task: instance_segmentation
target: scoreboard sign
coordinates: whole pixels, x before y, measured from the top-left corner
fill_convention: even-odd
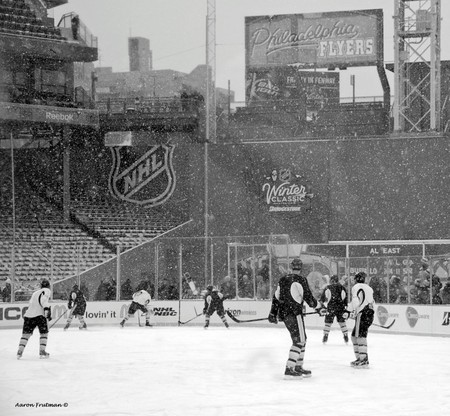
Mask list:
[[[246,67],[285,66],[291,64],[298,64],[307,67],[316,67],[321,68],[375,65],[383,61],[383,13],[382,9],[353,11],[248,17],[245,18],[246,41]]]

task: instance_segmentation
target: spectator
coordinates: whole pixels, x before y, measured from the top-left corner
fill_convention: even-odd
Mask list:
[[[172,284],[168,286],[167,295],[167,300],[178,300],[179,298],[179,292],[176,286]]]
[[[169,286],[168,282],[166,278],[164,278],[159,286],[158,295],[159,300],[167,300],[169,295]]]
[[[432,304],[443,304],[442,299],[440,295],[440,290],[441,290],[443,286],[441,281],[439,277],[435,275],[433,275],[431,280],[432,300]]]
[[[376,276],[372,276],[370,280],[369,285],[373,290],[374,301],[377,303],[386,303],[387,301],[387,286],[386,282],[383,277]]]
[[[257,291],[256,295],[257,299],[268,299],[269,297],[269,282],[265,282],[263,276],[259,275],[257,275],[256,279],[257,287]]]
[[[441,294],[442,303],[445,304],[450,304],[450,275],[447,280],[447,282],[442,289]]]
[[[116,293],[117,285],[115,280],[113,279],[112,278],[108,284],[107,291],[107,296],[106,300],[116,300]]]
[[[411,290],[411,303],[418,304],[428,304],[430,303],[429,292],[428,288],[429,282],[425,281],[423,281],[419,278],[414,281],[414,286]]]
[[[252,298],[254,297],[253,292],[253,286],[252,282],[247,274],[243,274],[242,277],[239,282],[239,291],[238,296],[241,298]]]
[[[72,18],[71,21],[71,25],[73,40],[78,40],[79,30],[80,23],[79,16],[75,14]]]
[[[228,299],[234,299],[236,296],[236,287],[235,280],[230,277],[228,275],[224,277],[224,278],[220,288],[220,292],[224,294],[227,298]]]
[[[132,297],[133,293],[133,289],[131,284],[131,280],[129,278],[122,284],[121,289],[121,300],[130,300]]]
[[[4,288],[3,291],[3,302],[11,302],[11,295],[12,291],[11,284],[11,280],[8,278],[5,283],[6,283]]]
[[[101,279],[99,286],[96,293],[95,299],[98,301],[108,300],[107,299],[107,295],[109,286],[108,283]]]
[[[257,272],[257,275],[260,275],[263,279],[264,283],[269,283],[270,277],[270,271],[269,266],[266,260],[263,260],[261,269]]]
[[[404,291],[401,284],[401,279],[394,275],[390,278],[389,293],[389,303],[393,304],[397,303],[403,303],[400,298],[402,294]],[[405,294],[406,296],[406,291]]]

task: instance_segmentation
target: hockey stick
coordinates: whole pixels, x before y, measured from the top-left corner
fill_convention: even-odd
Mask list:
[[[231,312],[227,310],[226,312],[229,317],[234,321],[238,323],[242,323],[253,322],[268,320],[268,317],[264,318],[260,318],[245,320],[241,320],[235,317]],[[310,315],[319,313],[316,310],[315,312],[310,312],[302,314],[304,315]]]
[[[371,325],[379,327],[385,329],[389,329],[393,326],[396,321],[395,319],[388,325],[387,326],[374,323],[371,324]],[[351,317],[351,319],[355,320],[355,318]],[[349,311],[345,311],[345,312],[349,312],[350,313]]]
[[[194,306],[194,310],[196,314],[197,315],[187,321],[184,322],[178,321],[178,323],[183,325],[188,323],[200,316],[204,314],[202,313],[197,313],[196,309],[195,308]]]
[[[48,329],[50,329],[55,325],[56,325],[57,322],[66,314],[68,310],[65,310],[64,313],[59,316],[56,320],[56,322],[55,320],[51,326],[50,325]]]
[[[386,329],[387,329],[391,328],[394,324],[396,320],[394,319],[392,322],[392,323],[387,326],[377,324],[373,323],[372,324],[372,325]]]

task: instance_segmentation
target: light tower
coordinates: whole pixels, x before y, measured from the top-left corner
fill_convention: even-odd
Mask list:
[[[206,89],[206,140],[209,142],[215,143],[216,139],[216,93],[215,89],[216,73],[216,0],[207,0],[206,34],[206,68],[207,72]]]
[[[394,132],[409,132],[414,133],[428,131],[441,131],[441,118],[440,97],[441,74],[440,53],[440,0],[395,0],[394,31],[394,58],[395,98],[393,110],[394,122]]]

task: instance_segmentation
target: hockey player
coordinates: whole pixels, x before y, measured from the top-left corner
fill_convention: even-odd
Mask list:
[[[206,330],[209,326],[211,316],[215,311],[221,319],[225,326],[225,327],[229,328],[229,325],[226,319],[224,307],[223,302],[226,298],[224,295],[211,285],[208,285],[206,289],[204,306],[203,311],[204,316],[205,314],[205,323],[204,327]]]
[[[128,311],[128,315],[120,323],[120,327],[124,327],[126,321],[135,314],[136,311],[141,311],[146,314],[146,321],[145,326],[151,327],[150,320],[150,315],[151,313],[148,307],[151,301],[151,297],[149,293],[145,290],[141,290],[133,293],[133,299],[129,307]]]
[[[347,292],[344,286],[340,285],[337,274],[330,277],[330,284],[325,287],[319,299],[327,310],[324,321],[323,338],[323,343],[327,342],[331,327],[335,318],[340,326],[344,339],[345,343],[348,343],[348,328],[347,330],[345,315],[346,311],[348,302],[347,297]]]
[[[87,326],[84,320],[84,316],[86,309],[86,299],[82,291],[77,287],[79,286],[75,284],[73,287],[71,292],[69,296],[68,308],[70,311],[64,330],[65,332],[69,328],[74,317],[78,318],[80,323],[79,330],[87,329]]]
[[[368,330],[373,322],[374,316],[374,307],[373,290],[369,285],[365,283],[366,273],[360,272],[354,276],[355,284],[351,290],[352,300],[349,305],[350,313],[350,317],[355,318],[355,324],[353,329],[351,338],[356,359],[355,361],[351,362],[351,366],[356,367],[366,367],[369,365],[367,340]]]
[[[51,294],[49,281],[45,279],[41,283],[41,288],[33,293],[30,299],[28,308],[24,315],[24,320],[22,334],[19,344],[17,355],[17,359],[21,358],[24,350],[35,328],[38,327],[40,335],[39,355],[41,359],[45,359],[49,358],[49,354],[46,352],[46,348],[48,337],[48,325],[47,321],[51,321],[51,310],[49,302]]]
[[[292,341],[285,370],[285,379],[293,378],[310,377],[312,372],[303,368],[303,364],[307,337],[306,336],[303,313],[304,301],[311,307],[319,311],[323,307],[314,297],[308,283],[307,279],[301,275],[303,263],[300,259],[294,259],[291,263],[292,273],[281,277],[274,295],[272,301],[271,309],[268,318],[269,322],[277,324],[278,320],[283,321],[290,334]]]

